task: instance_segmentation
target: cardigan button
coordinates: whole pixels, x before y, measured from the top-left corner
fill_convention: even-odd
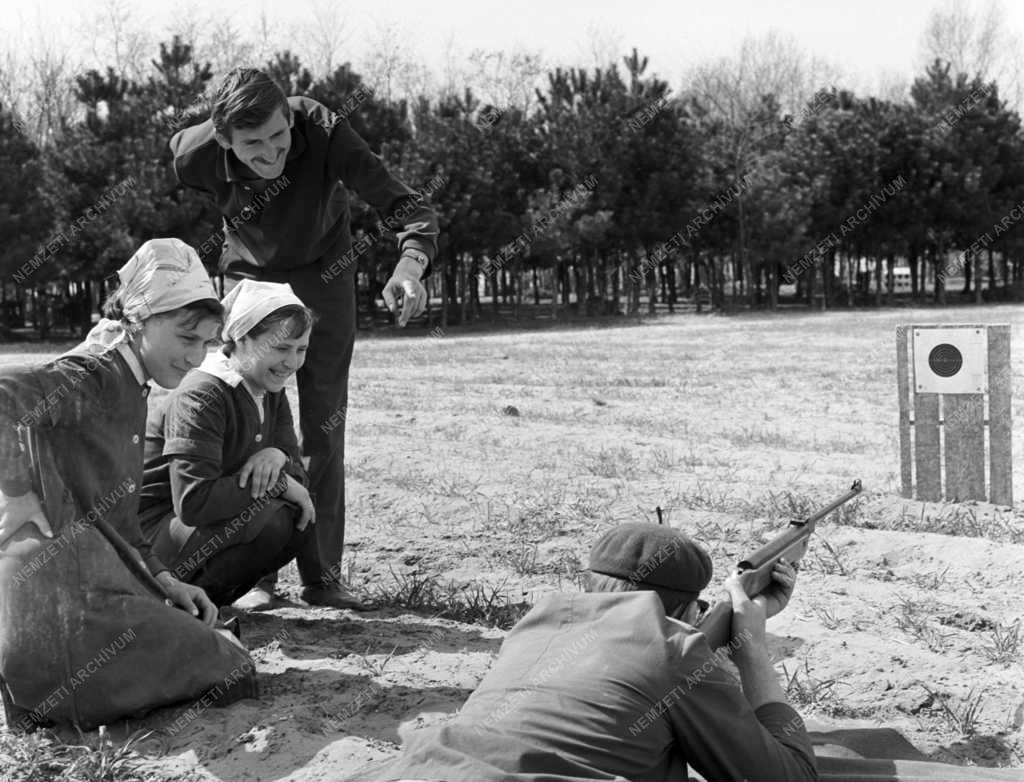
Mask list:
[[[262,434],[257,434],[255,437],[255,441],[257,442],[261,442],[263,438],[262,439]]]
[[[133,434],[132,439],[133,444],[137,444],[140,442],[140,438],[138,434]]]

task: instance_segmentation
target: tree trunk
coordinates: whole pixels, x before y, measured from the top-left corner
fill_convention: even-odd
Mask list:
[[[449,326],[448,317],[449,313],[448,302],[451,284],[450,280],[451,272],[449,267],[441,276],[441,283],[442,287],[441,296],[441,328],[445,329]]]
[[[934,276],[935,298],[936,303],[940,305],[945,305],[946,301],[945,292],[945,249],[941,242],[938,247],[933,249],[933,270]]]
[[[674,261],[670,261],[667,265],[667,271],[666,275],[668,284],[668,293],[667,298],[669,313],[675,313],[674,307],[677,301],[677,292],[676,265]]]
[[[522,271],[521,264],[517,258],[515,273],[510,275],[512,287],[512,292],[514,311],[513,316],[516,321],[520,318],[521,310],[523,285],[522,282]]]
[[[736,197],[737,211],[738,262],[741,283],[750,284],[750,271],[746,243],[746,225],[744,203],[741,191]],[[740,172],[739,159],[737,158],[735,170],[735,179],[737,183],[743,181]],[[736,305],[736,289],[734,276],[733,295],[733,304]]]
[[[983,300],[982,295],[982,263],[980,255],[976,257],[975,282],[975,303],[981,304]],[[988,290],[992,291],[994,281],[992,271],[992,252],[989,248],[988,257],[988,275],[989,277]]]
[[[480,267],[480,255],[474,255],[471,269],[469,277],[469,289],[471,304],[472,320],[480,320],[482,316],[482,309],[480,299],[479,287]]]
[[[827,309],[832,299],[832,292],[834,275],[835,257],[835,252],[832,248],[824,252],[821,259],[821,284],[820,307],[823,310]]]
[[[492,321],[497,322],[499,311],[499,277],[498,270],[492,266],[490,270],[489,279],[490,290],[492,302]]]
[[[616,313],[619,312],[621,303],[621,285],[620,276],[621,260],[622,256],[617,251],[616,255],[617,261],[616,265],[611,274],[612,299],[613,307]]]
[[[558,320],[559,301],[561,282],[561,262],[557,258],[551,270],[551,283],[552,287],[551,304],[551,316],[553,320]]]
[[[461,300],[460,315],[460,323],[464,324],[468,322],[469,308],[468,283],[468,276],[465,262],[459,262],[457,273],[458,279],[458,288]]]
[[[908,265],[910,272],[911,280],[912,298],[916,300],[918,298],[923,287],[922,282],[919,278],[918,249],[913,245],[909,248],[908,255]]]
[[[633,266],[638,272],[637,276],[630,281],[630,313],[639,316],[640,310],[640,296],[644,282],[644,276],[639,273],[643,268],[641,259],[641,264]],[[631,260],[635,263],[637,259],[631,256]]]
[[[649,254],[647,260],[647,278],[646,276],[648,299],[648,313],[653,316],[656,312],[657,294],[657,279],[656,270],[651,262]]]
[[[857,271],[859,270],[859,257],[852,254],[847,254],[846,281],[846,303],[848,307],[852,308],[854,303],[855,288]]]
[[[730,301],[730,311],[734,311],[736,307],[736,301],[738,293],[737,288],[737,283],[738,271],[737,267],[738,261],[735,251],[731,257],[732,273]]]

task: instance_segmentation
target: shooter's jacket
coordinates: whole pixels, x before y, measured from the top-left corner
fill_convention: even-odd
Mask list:
[[[812,748],[800,716],[786,703],[768,703],[753,711],[734,677],[720,667],[702,634],[688,625],[666,617],[660,598],[652,592],[557,595],[544,599],[511,630],[491,671],[450,723],[413,733],[399,759],[381,768],[357,773],[349,782],[415,779],[461,782],[613,780],[617,782],[676,782],[687,779],[686,764],[710,781],[800,782],[818,780]]]
[[[0,686],[9,728],[27,730],[35,723],[76,723],[85,730],[166,705],[203,698],[206,705],[256,695],[254,665],[246,652],[188,613],[165,604],[139,570],[148,568],[151,576],[165,568],[142,537],[137,515],[149,386],[136,356],[124,345],[93,355],[81,348],[44,365],[0,369],[0,504],[31,489],[38,495],[55,538],[45,539],[34,524],[26,524],[0,546]]]
[[[436,253],[437,217],[416,192],[393,176],[344,117],[336,115],[316,101],[303,97],[287,98],[294,118],[290,148],[282,176],[271,182],[255,178],[230,149],[223,149],[215,138],[211,119],[178,132],[170,141],[175,175],[184,186],[204,192],[212,199],[224,219],[222,232],[197,247],[204,258],[216,245],[222,245],[219,270],[242,276],[264,279],[267,272],[282,272],[316,263],[332,278],[343,272],[354,273],[359,252],[352,252],[347,186],[383,216],[386,225],[396,233],[400,250],[414,248],[433,260]]]

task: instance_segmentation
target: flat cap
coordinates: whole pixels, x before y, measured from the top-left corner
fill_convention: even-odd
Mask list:
[[[699,545],[680,530],[652,523],[634,522],[619,525],[603,534],[593,545],[590,553],[589,568],[592,572],[604,574],[639,584],[672,590],[696,596],[711,580],[713,569],[711,558]]]

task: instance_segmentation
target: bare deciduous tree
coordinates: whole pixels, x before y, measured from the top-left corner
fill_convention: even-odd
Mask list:
[[[256,65],[255,61],[255,47],[251,41],[245,37],[236,22],[226,13],[215,19],[209,27],[209,31],[199,50],[198,61],[210,61],[214,74],[221,75],[237,67]]]
[[[26,108],[29,79],[25,61],[17,55],[10,44],[5,41],[0,58],[0,105],[15,111],[19,116],[23,116]]]
[[[78,105],[74,90],[74,76],[82,72],[82,64],[72,54],[67,42],[59,37],[60,31],[39,15],[28,38],[26,64],[28,77],[25,95],[26,103],[25,120],[31,136],[39,145],[47,145],[60,138],[78,110]]]
[[[311,7],[312,18],[307,20],[300,27],[300,37],[304,44],[297,49],[305,52],[310,64],[311,71],[318,76],[326,76],[332,73],[339,62],[339,55],[353,31],[351,22],[352,10],[334,0],[313,0]]]
[[[527,112],[532,109],[536,98],[536,89],[540,84],[543,67],[541,53],[521,51],[505,52],[486,52],[477,48],[469,55],[469,77],[474,90],[486,101],[500,107],[515,107]]]
[[[911,81],[906,75],[891,71],[884,71],[879,73],[873,88],[862,90],[868,94],[876,96],[881,100],[896,103],[906,102],[909,96]]]
[[[449,30],[445,35],[443,41],[443,59],[440,90],[441,96],[450,96],[460,93],[465,80],[465,72],[459,65],[462,55],[456,43],[454,30]]]
[[[101,70],[111,66],[120,77],[136,81],[142,80],[151,70],[149,61],[156,43],[147,31],[150,26],[146,20],[139,17],[129,0],[104,0],[83,13],[83,29],[90,38],[90,46],[94,59],[93,66]]]
[[[1020,33],[1010,27],[1004,6],[997,0],[991,0],[981,9],[973,10],[962,0],[950,0],[943,7],[933,11],[926,26],[921,43],[921,66],[926,67],[937,59],[950,63],[953,73],[964,73],[971,77],[977,75],[987,82],[995,81],[999,85],[1001,96],[1013,107],[1020,107],[1024,98],[1022,39]]]
[[[610,64],[619,62],[620,57],[628,50],[622,34],[611,27],[591,20],[588,24],[584,41],[580,43],[579,47],[585,60],[590,67],[604,69]]]
[[[759,109],[763,97],[771,95],[776,99],[782,112],[797,117],[801,116],[816,91],[837,84],[841,73],[835,65],[812,55],[802,48],[793,36],[773,30],[762,36],[745,38],[735,55],[699,65],[692,69],[685,81],[686,90],[699,98],[708,109],[734,126],[745,124]]]
[[[429,69],[421,63],[415,47],[416,37],[408,28],[394,21],[377,20],[375,24],[375,33],[370,41],[369,52],[364,70],[367,83],[374,92],[385,101],[404,99],[412,103],[417,96],[428,94],[431,88],[431,80]]]

